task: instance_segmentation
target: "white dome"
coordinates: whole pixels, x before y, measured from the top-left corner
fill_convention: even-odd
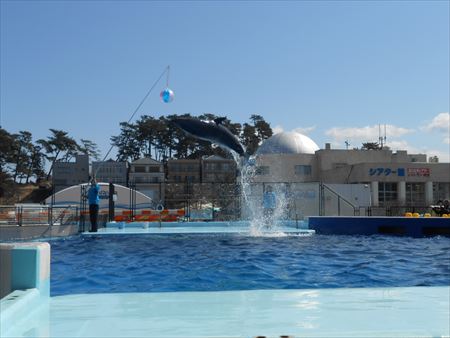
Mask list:
[[[264,141],[262,145],[258,149],[256,153],[259,155],[264,154],[314,154],[319,148],[317,144],[312,140],[308,137],[302,134],[295,132],[282,132],[276,134]]]

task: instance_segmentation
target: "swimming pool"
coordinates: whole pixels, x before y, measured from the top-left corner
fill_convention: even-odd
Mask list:
[[[52,252],[51,295],[83,294],[89,293],[156,292],[251,290],[277,289],[351,288],[368,287],[450,286],[450,239],[445,237],[419,238],[376,236],[308,236],[293,233],[254,237],[247,234],[207,233],[203,234],[167,234],[104,236],[78,236],[50,241]]]
[[[40,298],[38,289],[23,290],[15,302],[19,307],[13,320],[5,321],[5,310],[0,313],[2,337],[55,337],[62,338],[121,337],[184,337],[279,337],[283,335],[317,337],[394,337],[417,336],[440,337],[450,335],[449,315],[450,239],[445,237],[419,238],[372,236],[323,236],[292,227],[285,233],[276,231],[253,237],[238,227],[198,227],[188,223],[182,227],[146,229],[116,229],[49,241],[52,246],[51,297]]]

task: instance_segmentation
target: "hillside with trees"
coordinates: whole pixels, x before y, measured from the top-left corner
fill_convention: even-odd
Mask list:
[[[54,163],[58,161],[67,162],[71,160],[75,155],[80,153],[87,154],[97,159],[99,154],[96,144],[91,141],[82,139],[79,143],[69,136],[67,132],[60,130],[50,129],[51,135],[46,139],[33,140],[31,132],[27,131],[21,131],[16,134],[12,134],[4,129],[0,128],[0,204],[10,204],[18,202],[33,202],[37,200],[41,200],[51,193],[51,185],[50,181]],[[46,163],[49,163],[48,170],[46,171]]]

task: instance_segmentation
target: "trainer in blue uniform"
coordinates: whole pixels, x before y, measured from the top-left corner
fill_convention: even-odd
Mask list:
[[[91,182],[91,185],[88,191],[88,196],[89,208],[90,216],[91,228],[90,232],[97,232],[98,226],[97,224],[99,208],[99,200],[100,202],[99,195],[100,187],[98,183],[96,181],[94,177]]]

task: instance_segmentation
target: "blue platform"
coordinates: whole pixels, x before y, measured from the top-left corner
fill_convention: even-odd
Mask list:
[[[309,229],[315,230],[316,234],[333,235],[373,235],[378,234],[416,237],[437,236],[450,236],[450,218],[434,217],[420,217],[416,218],[406,217],[372,217],[356,216],[351,217],[337,216],[322,216],[318,217],[309,217]]]

